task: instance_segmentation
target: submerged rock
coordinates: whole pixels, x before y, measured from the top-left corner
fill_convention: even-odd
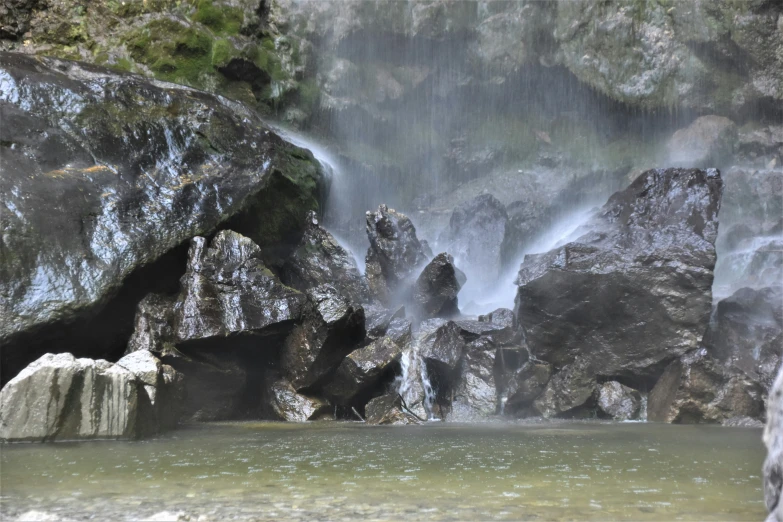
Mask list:
[[[91,439],[134,439],[156,433],[161,426],[149,395],[156,397],[157,406],[176,399],[175,395],[167,396],[176,385],[176,380],[167,384],[158,361],[124,361],[134,370],[102,360],[77,359],[68,353],[44,355],[26,368],[6,385],[0,392],[0,441],[41,441]],[[167,411],[161,408],[156,412],[161,415]],[[163,425],[170,426],[168,419]]]
[[[519,273],[515,313],[523,328],[531,353],[537,358],[561,367],[572,364],[578,357],[587,360],[599,375],[645,377],[658,375],[668,361],[698,347],[709,320],[712,298],[711,289],[716,256],[714,247],[722,186],[718,170],[647,170],[626,189],[614,194],[598,213],[579,230],[577,239],[547,253],[526,256]]]
[[[641,411],[642,403],[642,398],[640,393],[615,381],[610,381],[601,385],[598,389],[597,403],[598,409],[611,419],[618,420],[633,420],[638,419]]]
[[[366,212],[366,230],[370,245],[366,257],[366,275],[372,296],[385,304],[390,304],[414,274],[427,259],[422,246],[416,235],[415,228],[408,217],[381,204],[376,212]]]
[[[764,500],[769,514],[766,522],[783,522],[783,505],[780,501],[783,487],[783,367],[778,373],[769,395],[766,411],[766,424],[763,435],[763,440],[767,449],[767,455],[763,467]]]
[[[310,212],[307,217],[303,236],[299,244],[283,267],[283,279],[291,286],[303,292],[313,287],[326,283],[331,284],[355,304],[367,303],[369,299],[369,292],[366,281],[359,271],[356,262],[351,254],[337,242],[335,238],[319,224],[316,212]]]
[[[651,391],[648,400],[648,420],[657,422],[680,423],[720,423],[736,416],[759,418],[763,415],[764,401],[764,392],[761,386],[740,372],[719,364],[703,348],[687,354],[669,365]]]
[[[113,358],[122,355],[129,330],[125,309],[132,309],[136,293],[139,299],[152,289],[128,288],[120,300],[111,300],[129,275],[169,253],[192,236],[209,233],[228,220],[257,243],[287,247],[298,244],[307,211],[318,209],[325,185],[322,170],[311,154],[280,139],[249,109],[207,93],[81,63],[1,52],[0,67],[4,87],[0,100],[0,141],[4,144],[0,180],[0,198],[11,210],[0,215],[3,254],[0,258],[0,335],[3,381],[8,379],[56,343],[85,355]],[[90,324],[90,318],[105,305],[121,310]],[[167,273],[154,273],[140,282],[150,286],[160,283]]]
[[[444,252],[436,256],[424,269],[414,285],[413,299],[416,304],[421,318],[433,318],[437,317],[448,318],[459,314],[458,301],[457,295],[462,287],[465,278],[455,266],[453,258]]]

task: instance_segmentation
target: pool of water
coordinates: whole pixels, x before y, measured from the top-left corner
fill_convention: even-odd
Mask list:
[[[155,520],[344,520],[563,520],[761,520],[765,517],[760,471],[764,455],[760,430],[701,426],[680,426],[634,423],[564,423],[463,425],[437,424],[409,427],[380,427],[349,423],[225,423],[190,426],[156,439],[137,442],[104,441],[48,444],[17,444],[0,446],[0,507],[4,519],[52,515],[62,520],[138,520],[151,517]]]

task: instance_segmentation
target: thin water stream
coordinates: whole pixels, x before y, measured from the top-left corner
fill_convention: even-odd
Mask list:
[[[549,422],[542,424],[503,424],[466,425],[434,423],[415,427],[374,427],[356,423],[235,423],[192,426],[153,440],[138,442],[96,442],[4,445],[0,457],[3,519],[14,519],[33,510],[67,520],[138,520],[157,515],[156,520],[176,519],[179,514],[194,520],[349,520],[760,520],[764,518],[760,472],[763,456],[760,430],[631,423]]]

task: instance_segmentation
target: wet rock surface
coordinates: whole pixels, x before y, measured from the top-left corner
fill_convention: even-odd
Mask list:
[[[642,402],[642,398],[640,393],[615,381],[610,381],[600,385],[597,391],[597,407],[604,415],[615,420],[633,420],[638,419],[641,411]]]
[[[597,372],[608,377],[619,375],[642,377],[658,375],[669,360],[697,347],[708,324],[711,307],[717,221],[722,185],[718,171],[668,169],[647,171],[636,179],[629,188],[615,194],[575,235],[576,239],[547,253],[527,256],[519,272],[515,313],[523,328],[531,352],[535,357],[558,366],[569,365],[579,357],[587,358]]]
[[[783,369],[778,374],[769,395],[766,411],[766,423],[763,436],[763,440],[767,450],[767,454],[763,468],[764,499],[769,515],[766,522],[778,522],[783,521],[783,505],[780,501],[783,488]]]
[[[532,408],[533,403],[544,391],[553,373],[551,365],[540,362],[529,361],[525,363],[508,378],[501,401],[504,401],[503,410],[505,414],[513,416],[533,416],[539,413]]]
[[[94,66],[2,52],[0,59],[4,88],[0,106],[3,122],[0,139],[4,143],[0,195],[11,211],[2,213],[3,248],[8,254],[0,259],[0,339],[4,381],[41,354],[45,343],[57,340],[76,353],[118,358],[124,348],[111,336],[87,335],[102,325],[85,323],[68,331],[62,324],[92,317],[101,307],[116,304],[110,300],[130,274],[165,255],[190,237],[210,232],[230,218],[249,212],[254,222],[264,223],[265,231],[250,226],[245,232],[260,243],[297,244],[306,212],[318,209],[323,183],[321,169],[308,151],[292,146],[271,132],[256,114],[241,106],[208,94]],[[130,331],[130,317],[126,324],[104,326],[109,330]],[[91,341],[82,343],[62,335],[79,335]],[[269,199],[279,203],[273,207],[266,205]]]
[[[158,359],[133,357],[115,365],[104,360],[76,359],[70,354],[46,354],[27,367],[0,391],[0,441],[43,441],[89,439],[133,439],[157,433],[162,428],[172,427],[179,419],[165,416],[176,414],[172,407],[181,397],[181,381],[169,367],[165,373]]]
[[[547,383],[542,393],[533,403],[534,408],[543,416],[547,418],[558,416],[577,416],[582,412],[578,410],[592,400],[597,386],[595,374],[595,369],[591,368],[586,360],[579,359],[559,370]]]
[[[731,156],[737,143],[737,129],[735,124],[728,118],[713,115],[699,117],[691,123],[688,127],[675,132],[668,143],[669,161],[673,166],[706,168],[724,164]]]
[[[380,425],[397,424],[418,424],[422,420],[404,410],[400,395],[396,393],[391,393],[373,399],[366,405],[366,419],[367,423]]]
[[[404,347],[388,337],[382,337],[363,347],[355,350],[345,357],[331,378],[329,383],[323,387],[323,393],[337,404],[362,406],[363,400],[377,390],[379,385],[390,384],[394,377],[399,374],[399,361]]]
[[[310,420],[315,420],[317,416],[330,410],[328,403],[322,400],[305,396],[297,393],[291,385],[284,381],[277,381],[271,385],[270,393],[272,398],[271,402],[273,411],[279,420],[293,422],[304,422]]]
[[[445,252],[436,256],[424,269],[418,278],[413,288],[413,300],[417,306],[417,312],[421,318],[448,318],[459,314],[458,299],[457,295],[464,284],[465,276],[455,267],[453,257]]]

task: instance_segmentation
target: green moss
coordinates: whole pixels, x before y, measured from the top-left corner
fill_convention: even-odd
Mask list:
[[[197,5],[196,11],[192,19],[208,27],[215,33],[226,35],[238,35],[244,21],[244,15],[241,9],[228,6],[215,6],[211,0],[200,0]]]
[[[318,103],[320,95],[320,90],[315,80],[313,79],[309,79],[299,84],[298,95],[301,108],[306,111],[310,112],[315,109]]]
[[[220,67],[225,65],[236,55],[236,51],[231,43],[228,40],[220,39],[214,42],[212,50],[212,64],[216,67]]]

